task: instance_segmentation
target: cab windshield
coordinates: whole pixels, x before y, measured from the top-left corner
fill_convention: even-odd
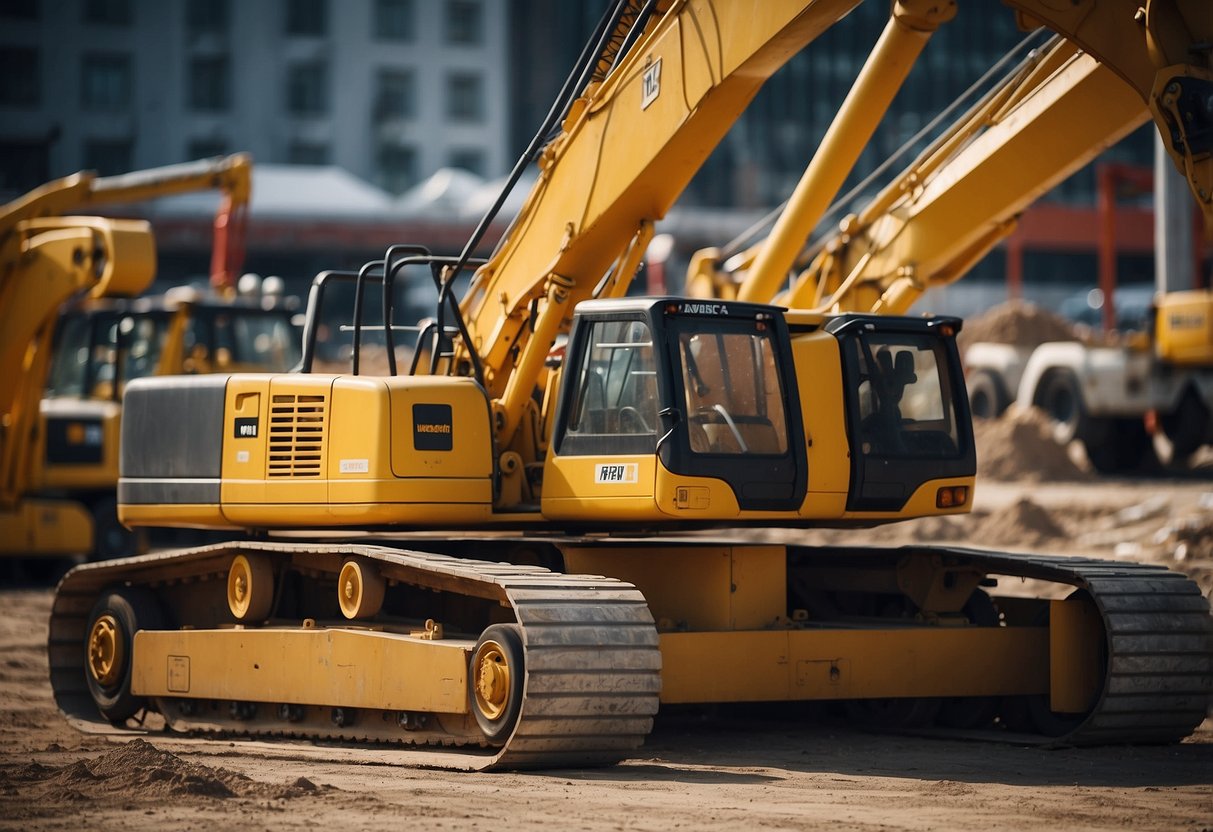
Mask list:
[[[785,454],[788,448],[787,423],[784,410],[784,395],[776,364],[770,330],[763,321],[750,320],[726,323],[708,332],[683,331],[678,334],[690,447],[695,454]]]

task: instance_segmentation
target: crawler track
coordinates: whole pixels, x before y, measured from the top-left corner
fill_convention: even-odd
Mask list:
[[[1190,734],[1206,717],[1213,692],[1213,619],[1198,586],[1185,576],[1161,566],[1059,556],[994,553],[959,548],[931,547],[930,552],[970,560],[990,573],[1063,583],[1088,591],[1101,614],[1106,639],[1107,661],[1101,692],[1093,710],[1069,731],[1047,741],[1054,744],[1077,745],[1175,742]]]
[[[511,608],[523,635],[526,677],[523,707],[516,729],[502,747],[490,748],[465,726],[444,726],[440,716],[425,730],[403,731],[387,718],[340,729],[327,721],[327,709],[316,708],[301,720],[229,718],[213,713],[198,719],[171,700],[156,701],[171,727],[186,732],[395,744],[413,765],[469,770],[607,765],[628,757],[643,743],[658,707],[661,663],[657,634],[645,598],[632,585],[606,577],[562,574],[536,567],[491,563],[377,546],[268,543],[227,544],[77,567],[60,584],[52,612],[49,648],[52,686],[59,708],[81,731],[119,731],[99,718],[84,680],[84,636],[93,602],[105,588],[125,582],[149,585],[211,579],[224,573],[234,551],[260,551],[286,557],[300,554],[357,555],[383,562],[419,586],[448,586],[478,597],[499,599]],[[995,552],[964,548],[915,546],[882,554],[941,557],[973,565],[991,575],[1034,579],[1086,590],[1100,613],[1105,634],[1106,668],[1095,707],[1086,715],[1032,741],[1060,745],[1174,742],[1190,734],[1206,716],[1213,687],[1213,619],[1197,585],[1181,574],[1156,566],[1079,558]],[[855,554],[873,554],[871,549],[854,549]]]
[[[49,647],[52,688],[59,707],[76,727],[90,732],[115,730],[98,716],[86,686],[84,644],[88,614],[102,589],[121,582],[144,583],[187,579],[222,571],[234,552],[258,551],[283,555],[311,553],[358,555],[390,564],[414,576],[421,584],[452,583],[507,599],[522,630],[526,677],[522,710],[515,730],[501,748],[438,749],[409,745],[400,749],[415,765],[474,770],[610,765],[630,755],[650,732],[660,689],[660,657],[653,621],[642,595],[629,584],[603,577],[557,574],[541,568],[477,562],[443,556],[361,545],[317,546],[305,544],[241,543],[86,565],[73,570],[60,584],[52,612]],[[254,736],[296,736],[328,740],[417,742],[411,733],[334,728],[303,730],[272,721],[199,725],[176,717],[166,708],[170,725],[189,730],[210,730]],[[468,740],[457,738],[444,741],[450,745]]]

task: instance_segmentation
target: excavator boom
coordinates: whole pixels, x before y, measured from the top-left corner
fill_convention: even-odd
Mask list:
[[[49,371],[53,336],[62,306],[72,298],[131,298],[147,290],[155,274],[155,247],[149,223],[140,220],[68,215],[101,207],[214,188],[222,191],[224,200],[216,220],[216,245],[213,260],[213,279],[217,286],[233,288],[242,257],[243,220],[251,191],[251,160],[246,153],[104,178],[87,171],[48,183],[0,208],[0,541],[0,551],[6,555],[73,554],[94,551],[94,518],[78,500],[64,499],[64,482],[48,497],[38,494],[46,467],[34,456],[45,449],[46,435],[37,436],[41,404]],[[106,435],[115,441],[118,433],[100,422],[116,418],[117,405],[108,403],[105,419],[59,419],[64,424],[75,422],[72,431],[90,435],[71,440],[70,458],[83,446],[103,449]],[[93,473],[85,491],[103,493]],[[112,492],[107,505],[113,514]]]
[[[1213,122],[1213,70],[1207,45],[1213,41],[1213,21],[1203,3],[1163,0],[1141,8],[1136,3],[1076,3],[1057,13],[1052,4],[1010,1],[1024,27],[1048,26],[1060,38],[1010,76],[864,209],[817,249],[820,253],[786,293],[780,294],[801,258],[806,242],[859,154],[853,142],[832,142],[833,126],[768,237],[734,260],[745,273],[735,294],[740,300],[761,301],[775,298],[794,307],[901,314],[930,286],[955,281],[1014,228],[1015,217],[1030,203],[1152,116],[1174,165],[1184,174],[1213,234],[1213,148],[1208,125]],[[864,69],[834,123],[844,123],[853,111],[869,112],[873,104]],[[697,269],[707,270],[701,255]]]

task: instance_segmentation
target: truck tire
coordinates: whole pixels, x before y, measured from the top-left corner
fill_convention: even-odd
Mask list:
[[[1089,419],[1087,434],[1082,439],[1088,459],[1094,469],[1103,474],[1115,474],[1142,468],[1151,457],[1153,446],[1142,419]]]
[[[1179,404],[1174,411],[1162,414],[1160,420],[1161,426],[1171,446],[1169,457],[1166,462],[1172,465],[1181,465],[1210,438],[1210,425],[1213,420],[1208,408],[1194,390],[1190,386],[1181,398]]]
[[[990,370],[977,370],[967,384],[971,415],[975,419],[992,419],[1000,417],[1009,405],[1009,397],[1001,378]]]
[[[1058,442],[1064,445],[1078,438],[1084,438],[1092,434],[1077,377],[1072,370],[1062,368],[1049,371],[1042,380],[1034,398],[1034,403],[1046,413],[1053,423],[1054,435]]]

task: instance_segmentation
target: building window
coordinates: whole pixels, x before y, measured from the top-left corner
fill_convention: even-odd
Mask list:
[[[392,144],[383,144],[378,148],[377,163],[380,184],[386,190],[393,193],[401,193],[413,184],[417,178],[417,155],[414,148]]]
[[[483,10],[480,0],[448,0],[446,7],[446,39],[448,43],[460,45],[477,45],[481,43]]]
[[[194,58],[190,61],[189,92],[188,98],[191,109],[201,111],[225,111],[229,105],[229,62],[226,55]]]
[[[186,20],[188,32],[193,35],[224,33],[229,29],[229,7],[228,0],[188,0]]]
[[[382,69],[377,72],[373,116],[376,123],[395,120],[413,118],[416,105],[414,75],[410,70]]]
[[[372,36],[384,40],[411,41],[416,27],[414,4],[413,0],[376,0]]]
[[[297,64],[288,67],[287,107],[290,113],[297,115],[322,115],[327,111],[328,101],[327,89],[328,81],[327,65],[322,61]]]
[[[106,176],[128,172],[132,169],[133,141],[129,139],[93,139],[84,141],[83,156],[85,169],[96,171],[99,175]]]
[[[117,25],[129,25],[132,21],[132,5],[131,0],[85,0],[84,7],[84,19],[86,23]]]
[[[288,149],[288,163],[295,165],[313,165],[318,166],[330,164],[330,150],[327,143],[296,140],[291,142]]]
[[[483,88],[481,75],[474,73],[452,73],[447,78],[447,115],[450,120],[460,122],[477,122],[483,119]]]
[[[286,34],[309,36],[324,36],[327,31],[327,0],[288,0],[286,10]]]
[[[81,103],[84,109],[101,112],[119,112],[129,109],[131,98],[132,77],[130,55],[105,53],[84,54],[82,66]]]
[[[37,20],[39,8],[37,0],[0,0],[0,17],[30,20]]]
[[[49,139],[23,141],[19,140],[0,140],[0,193],[12,195],[21,194],[41,185],[50,178],[49,167]]]
[[[188,142],[186,150],[186,159],[191,160],[204,159],[227,155],[227,143],[225,139],[219,137],[193,138]]]
[[[483,150],[471,148],[463,148],[461,149],[454,149],[449,153],[448,162],[450,167],[461,169],[480,176],[485,176],[485,158]]]
[[[37,108],[40,97],[39,53],[35,48],[6,46],[0,49],[0,107],[23,108]]]

